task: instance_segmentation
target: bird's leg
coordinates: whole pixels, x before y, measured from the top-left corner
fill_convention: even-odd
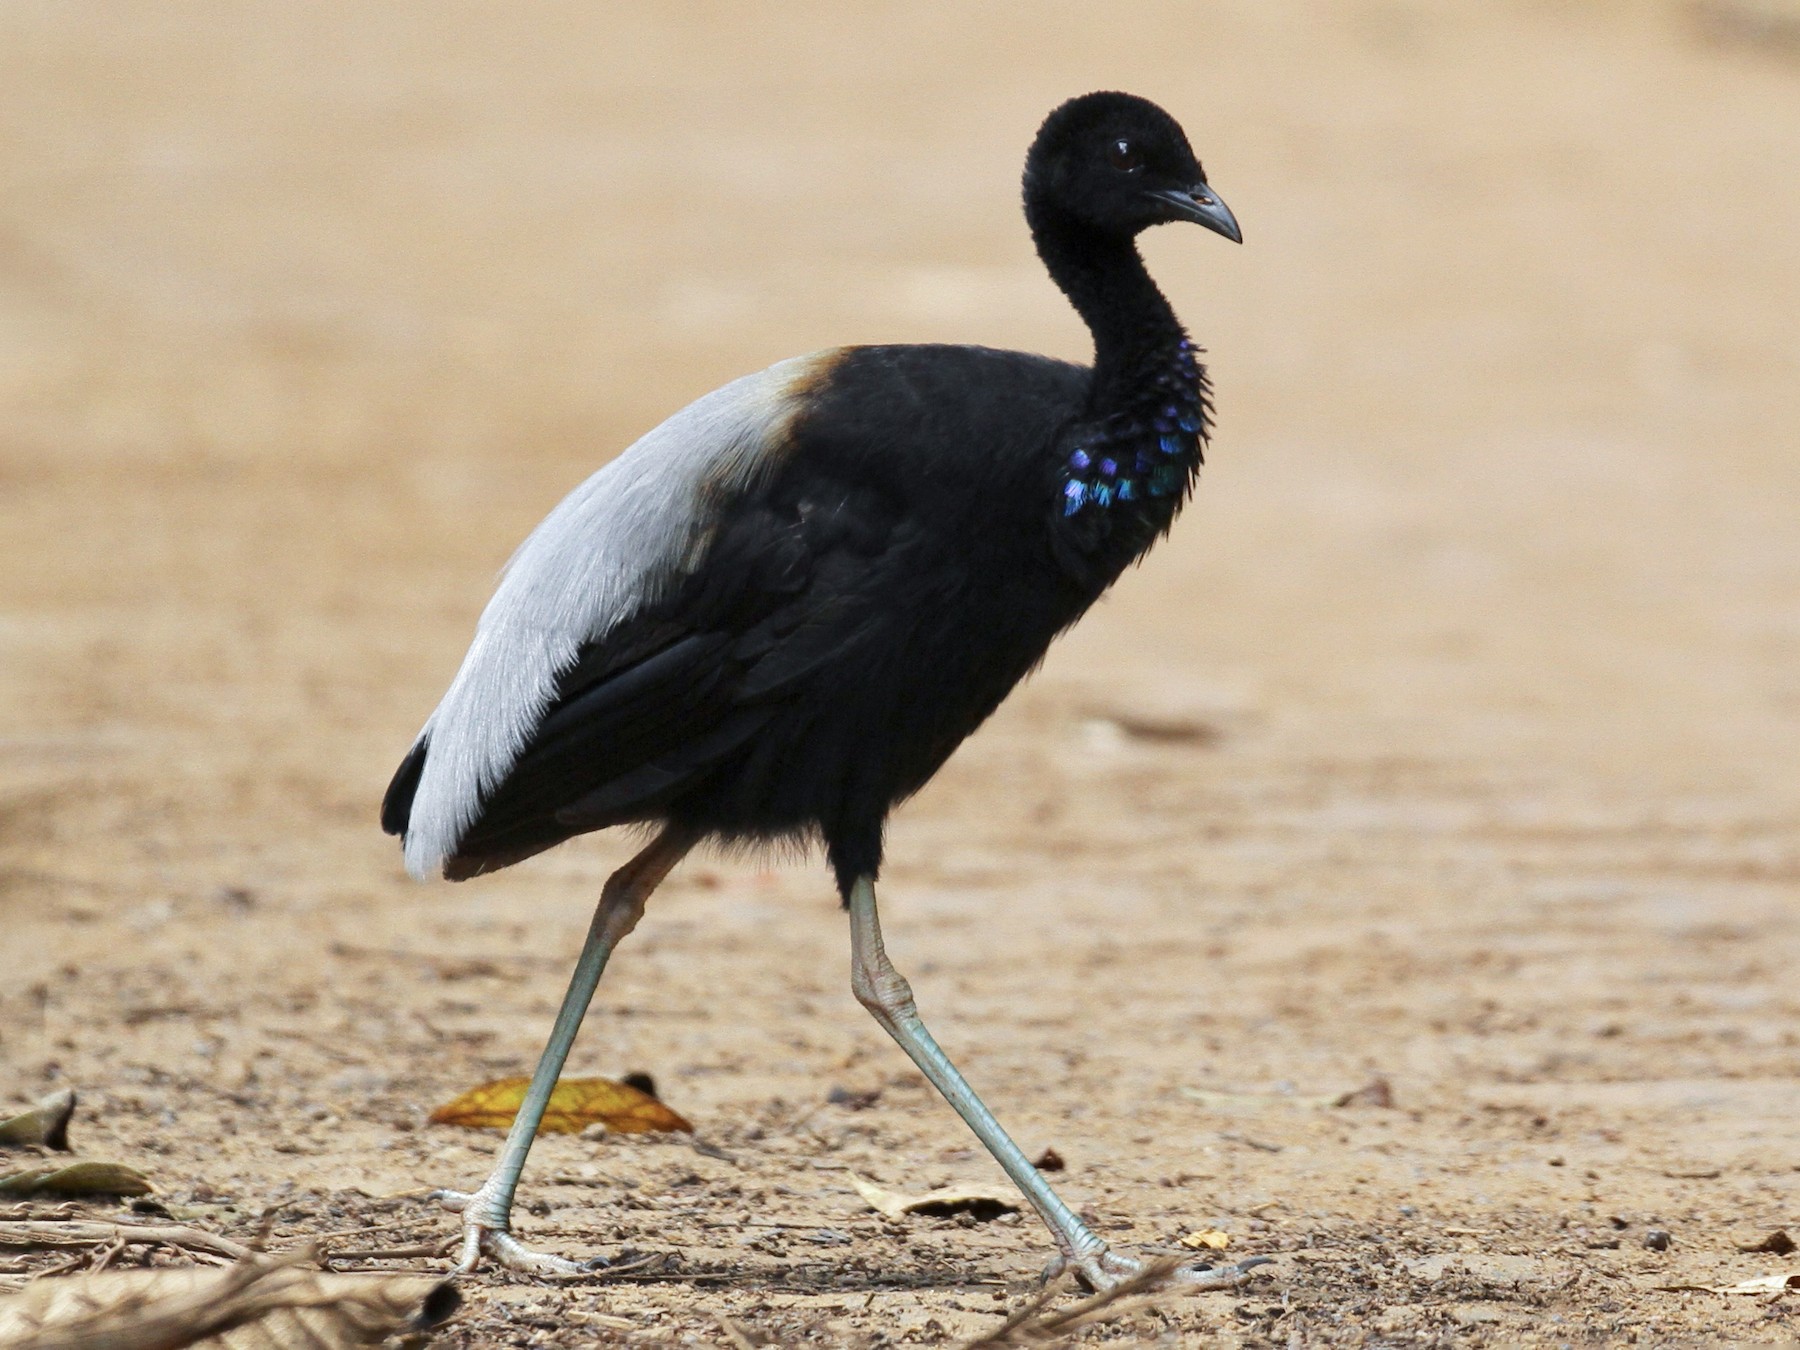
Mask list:
[[[863,876],[853,884],[848,899],[852,939],[852,987],[855,995],[964,1120],[1028,1200],[1050,1230],[1059,1252],[1046,1271],[1046,1279],[1069,1269],[1096,1292],[1108,1289],[1143,1270],[1143,1262],[1114,1252],[1069,1208],[1005,1131],[936,1042],[919,1017],[910,985],[889,960],[883,943],[872,880]],[[1176,1278],[1196,1287],[1224,1288],[1237,1284],[1252,1263],[1222,1268],[1183,1268]]]
[[[506,1268],[533,1275],[580,1273],[585,1267],[565,1258],[531,1251],[510,1234],[510,1213],[520,1176],[550,1096],[613,949],[639,922],[650,894],[694,844],[693,835],[670,826],[608,879],[544,1051],[492,1172],[475,1192],[437,1190],[431,1197],[462,1216],[463,1237],[456,1272],[473,1272],[484,1253]]]

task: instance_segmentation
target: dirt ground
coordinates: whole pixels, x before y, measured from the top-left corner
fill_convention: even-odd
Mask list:
[[[496,1139],[423,1120],[447,1096],[534,1061],[599,886],[630,841],[597,837],[465,886],[412,884],[374,816],[388,774],[453,671],[499,563],[559,495],[660,417],[726,378],[811,348],[865,340],[969,340],[1084,356],[1084,333],[1033,259],[1017,208],[1017,166],[1040,116],[1069,93],[1118,86],[1155,97],[1183,119],[1248,240],[1160,231],[1145,252],[1211,359],[1221,417],[1199,499],[1177,530],[893,823],[884,893],[890,946],[945,1045],[1031,1153],[1054,1146],[1066,1195],[1121,1248],[1160,1253],[1201,1228],[1273,1260],[1241,1291],[1188,1296],[1097,1336],[1191,1345],[1793,1342],[1797,1301],[1675,1290],[1800,1269],[1800,1257],[1740,1251],[1800,1214],[1800,11],[1780,4],[936,5],[240,5],[193,3],[0,8],[0,1109],[75,1084],[79,1151],[143,1167],[170,1213],[244,1239],[272,1206],[277,1249],[328,1232],[339,1249],[404,1249],[452,1231],[421,1188],[479,1181]],[[571,1071],[649,1071],[703,1140],[551,1137],[538,1144],[522,1190],[524,1236],[564,1253],[655,1256],[626,1275],[562,1286],[480,1275],[444,1346],[732,1343],[857,1345],[951,1343],[982,1333],[1026,1297],[1048,1246],[1034,1219],[885,1221],[865,1208],[847,1170],[903,1190],[1000,1175],[849,995],[846,931],[820,864],[702,858],[675,874],[603,984]]]

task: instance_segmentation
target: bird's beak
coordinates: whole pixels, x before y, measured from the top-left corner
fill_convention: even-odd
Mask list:
[[[1175,211],[1174,218],[1199,224],[1222,235],[1236,243],[1242,243],[1241,230],[1233,214],[1214,190],[1208,184],[1200,183],[1188,189],[1159,191],[1151,194]]]

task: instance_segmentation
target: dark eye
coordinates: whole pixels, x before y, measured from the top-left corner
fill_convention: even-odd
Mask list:
[[[1128,140],[1121,139],[1112,143],[1107,152],[1108,160],[1112,167],[1123,172],[1132,172],[1143,166],[1143,156],[1138,147]]]

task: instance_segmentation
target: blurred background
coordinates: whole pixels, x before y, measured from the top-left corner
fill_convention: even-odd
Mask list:
[[[1668,1076],[1775,1083],[1742,1110],[1750,1139],[1789,1109],[1800,814],[1800,8],[1779,0],[1124,4],[60,4],[0,5],[0,924],[36,936],[11,985],[42,1017],[10,1053],[14,1082],[167,1059],[124,1013],[168,983],[215,991],[182,1017],[246,1019],[216,1044],[255,1060],[257,979],[331,989],[384,978],[341,957],[347,922],[454,950],[480,940],[569,951],[616,842],[588,842],[476,888],[408,888],[373,816],[385,779],[453,671],[495,572],[519,538],[568,488],[664,416],[724,380],[805,350],[860,341],[974,341],[1086,359],[1087,337],[1034,258],[1017,204],[1020,160],[1042,115],[1069,94],[1113,86],[1155,98],[1183,122],[1247,242],[1162,230],[1143,241],[1153,271],[1210,355],[1219,423],[1199,497],[1173,537],[1053,654],[1046,670],[893,827],[896,950],[956,955],[931,999],[993,1054],[984,1081],[1034,1083],[1034,1058],[1103,1028],[1068,1019],[1071,981],[1144,1038],[1134,1092],[1209,1073],[1238,1082],[1398,1068],[1453,1121],[1467,1084]],[[737,987],[755,1005],[767,951],[720,975],[707,930],[779,937],[844,1038],[854,1032],[824,877],[730,862],[702,878],[626,1002]],[[621,1032],[643,1058],[764,1064],[739,1025]],[[1089,987],[1094,908],[1160,942],[1131,989]],[[529,1056],[559,972],[485,992],[471,1018],[502,1021],[506,1054]],[[1457,1019],[1482,998],[1526,1009],[1504,1033]],[[813,1011],[798,994],[759,1033],[779,1041]],[[694,1077],[702,1107],[765,1090]],[[1681,1102],[1642,1107],[1676,1150]],[[374,1063],[403,1032],[379,1022],[362,1043]],[[788,1089],[824,1071],[797,1049]]]
[[[1249,233],[1241,251],[1163,231],[1145,242],[1154,270],[1214,357],[1219,439],[1195,518],[1092,628],[1107,645],[1153,614],[1157,650],[1228,686],[1432,723],[1434,737],[1498,718],[1522,735],[1546,708],[1581,718],[1558,734],[1684,750],[1707,775],[1741,781],[1770,750],[1795,751],[1800,271],[1800,41],[1792,8],[1671,4],[1128,5],[1101,19],[1084,6],[605,6],[122,5],[98,12],[25,2],[0,14],[0,464],[5,475],[6,714],[22,731],[91,726],[119,702],[135,734],[186,715],[260,736],[276,702],[313,690],[308,726],[383,698],[383,753],[355,761],[371,775],[403,741],[452,666],[494,566],[559,493],[667,413],[724,379],[800,351],[855,341],[966,340],[1084,357],[1086,334],[1039,269],[1016,211],[1019,158],[1043,112],[1071,92],[1118,85],[1174,110]],[[115,652],[162,624],[182,630],[146,668]]]

